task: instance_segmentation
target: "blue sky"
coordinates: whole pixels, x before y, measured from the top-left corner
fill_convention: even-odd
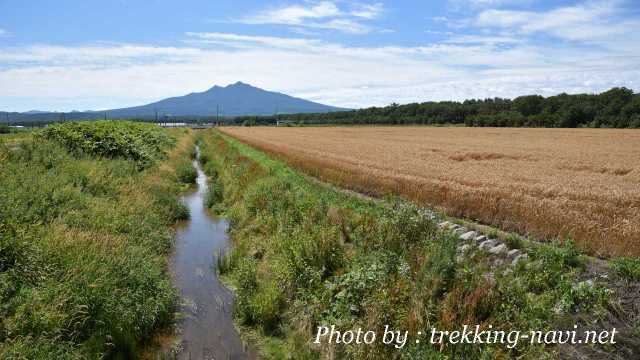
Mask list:
[[[97,1],[85,0],[33,1],[0,0],[0,109],[18,111],[37,109],[66,111],[131,106],[239,81],[337,106],[356,107],[418,101],[517,96],[534,93],[552,95],[562,92],[598,92],[617,85],[640,90],[640,2],[635,0],[585,1],[487,0],[403,1],[350,0],[318,1],[203,1],[127,0]]]

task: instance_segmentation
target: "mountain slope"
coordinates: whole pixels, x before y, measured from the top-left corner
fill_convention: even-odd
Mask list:
[[[215,86],[206,91],[198,93],[193,93],[183,96],[169,98],[145,105],[133,107],[99,111],[73,112],[64,113],[56,112],[32,111],[21,113],[11,112],[13,113],[0,112],[1,120],[16,123],[30,123],[47,122],[63,120],[87,120],[107,118],[112,119],[141,118],[154,119],[157,111],[158,118],[164,115],[174,117],[207,116],[216,116],[217,112],[222,117],[250,115],[264,115],[302,113],[315,113],[341,111],[346,109],[329,106],[275,92],[268,91],[240,82],[225,87]]]
[[[218,110],[221,115],[228,116],[251,115],[268,115],[276,113],[292,113],[325,112],[344,110],[294,97],[280,93],[267,91],[241,82],[224,87],[215,86],[205,92],[193,93],[184,96],[169,98],[153,103],[141,106],[107,111],[110,117],[138,117],[155,116],[156,110],[159,115],[166,114],[173,116],[214,116]]]

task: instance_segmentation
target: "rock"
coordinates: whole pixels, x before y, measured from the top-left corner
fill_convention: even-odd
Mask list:
[[[466,229],[462,227],[459,227],[454,230],[454,234],[461,235],[467,232],[467,230]]]
[[[498,259],[495,259],[493,263],[493,267],[499,267],[503,265],[504,264],[504,260],[500,258],[496,258]]]
[[[460,240],[467,241],[468,241],[475,238],[478,234],[476,231],[469,231],[459,236]]]
[[[483,242],[479,245],[479,248],[483,250],[487,250],[495,246],[496,245],[496,241],[492,239],[490,239]]]
[[[467,244],[465,244],[457,248],[457,251],[460,253],[464,253],[468,252],[468,251],[471,247],[471,245]]]
[[[439,228],[444,229],[449,228],[451,226],[451,222],[447,221],[442,221],[444,222],[440,222],[438,225]]]
[[[528,255],[526,254],[520,254],[513,259],[512,264],[513,265],[515,266],[520,261],[528,259]]]
[[[476,236],[474,239],[474,241],[477,243],[475,244],[479,244],[488,239],[487,238],[487,237],[483,235],[479,235],[481,236]]]
[[[519,255],[520,255],[520,250],[516,249],[512,249],[507,252],[507,256],[509,259],[513,259]]]
[[[500,244],[496,246],[489,249],[488,252],[493,255],[501,255],[507,252],[507,246],[504,244]]]

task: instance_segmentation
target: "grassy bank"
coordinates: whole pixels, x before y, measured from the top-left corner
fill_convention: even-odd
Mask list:
[[[179,192],[186,187],[176,169],[188,162],[194,147],[191,132],[178,130],[171,133],[151,125],[109,121],[77,124],[69,123],[52,126],[10,145],[0,144],[0,359],[55,359],[128,358],[135,356],[140,343],[156,329],[172,321],[176,294],[166,273],[166,256],[173,243],[173,225],[177,220],[187,218],[188,212],[178,199]]]
[[[336,358],[377,359],[386,357],[408,359],[425,358],[429,359],[558,358],[576,349],[520,343],[512,349],[500,344],[434,346],[425,341],[415,343],[417,331],[461,329],[463,325],[480,325],[481,329],[529,331],[533,330],[572,329],[574,324],[599,330],[611,315],[614,294],[599,282],[585,281],[588,272],[585,258],[570,244],[535,245],[527,243],[511,244],[530,254],[528,261],[496,265],[486,251],[478,250],[460,257],[458,237],[449,232],[441,231],[424,211],[402,202],[375,203],[310,182],[280,162],[228,136],[210,132],[203,136],[201,146],[205,171],[212,179],[212,190],[206,205],[225,214],[231,223],[234,248],[221,264],[221,271],[237,290],[236,315],[246,334],[254,334],[265,358]],[[319,325],[333,325],[342,330],[362,328],[382,333],[385,326],[409,331],[410,339],[401,351],[379,342],[369,345],[315,345],[311,341]]]

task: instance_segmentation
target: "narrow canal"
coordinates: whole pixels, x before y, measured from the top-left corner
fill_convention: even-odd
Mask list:
[[[210,216],[202,203],[208,188],[207,179],[198,162],[194,160],[193,165],[197,170],[197,189],[192,193],[185,196],[183,200],[190,210],[191,218],[185,225],[178,229],[174,254],[171,261],[171,268],[176,286],[180,291],[182,299],[182,317],[178,324],[178,334],[181,344],[177,359],[214,359],[218,360],[233,359],[250,359],[255,358],[242,342],[234,326],[232,315],[234,297],[232,292],[221,283],[217,275],[217,254],[228,246],[229,240],[227,233],[228,223],[223,219]]]

